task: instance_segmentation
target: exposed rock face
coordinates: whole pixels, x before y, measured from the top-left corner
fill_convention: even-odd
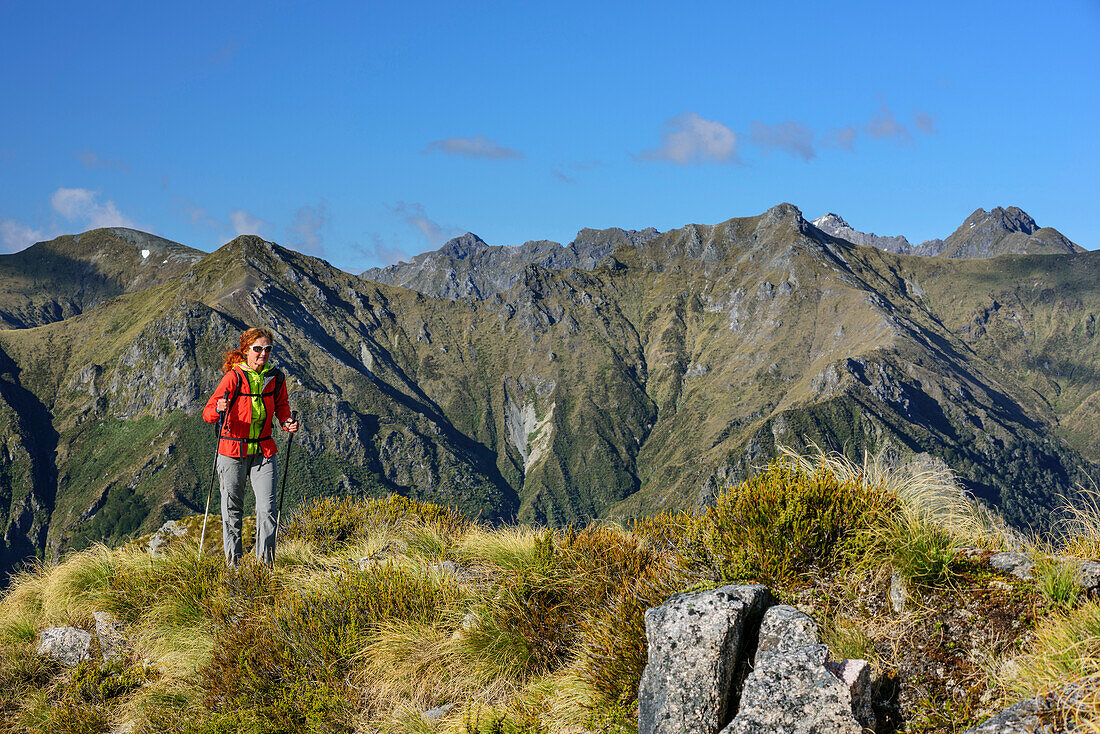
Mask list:
[[[187,534],[187,530],[175,521],[168,521],[150,536],[148,543],[148,551],[150,555],[156,557],[164,555],[165,550],[172,540],[182,537]]]
[[[986,258],[1009,254],[1071,254],[1085,251],[1052,228],[1040,228],[1027,213],[1015,206],[1006,208],[997,207],[988,212],[980,208],[974,211],[957,230],[945,239],[933,239],[912,246],[904,236],[885,237],[856,230],[837,214],[827,213],[812,222],[815,227],[831,235],[861,245],[869,245],[895,253],[922,256],[940,256],[952,258]]]
[[[1034,564],[1028,556],[1020,553],[1009,551],[997,553],[990,557],[990,564],[994,569],[1002,572],[1009,573],[1021,579],[1027,579],[1031,577]]]
[[[766,611],[762,620],[757,649],[757,653],[782,653],[807,645],[821,645],[819,625],[813,618],[788,605],[776,605]]]
[[[985,258],[1009,254],[1071,254],[1085,251],[1052,228],[1040,228],[1027,213],[1014,206],[1006,209],[997,207],[988,212],[980,208],[974,211],[957,230],[944,240],[939,256],[955,258]]]
[[[525,268],[530,265],[557,270],[572,268],[591,271],[606,256],[619,246],[643,245],[658,236],[657,230],[649,228],[640,231],[612,228],[605,230],[582,229],[571,243],[565,246],[548,240],[530,241],[518,246],[487,245],[479,236],[469,232],[446,243],[438,250],[417,255],[409,262],[401,262],[381,268],[373,268],[361,273],[361,277],[391,285],[401,285],[434,297],[455,299],[469,297],[481,300],[509,290],[522,280]]]
[[[881,249],[900,254],[912,254],[913,247],[904,236],[880,236],[873,233],[865,233],[854,229],[839,215],[832,213],[828,213],[812,221],[813,226],[833,236],[841,238],[857,244],[877,247]]]
[[[1077,560],[1073,562],[1075,580],[1082,589],[1085,594],[1091,596],[1097,596],[1100,591],[1100,563],[1089,560]]]
[[[807,645],[781,653],[758,653],[754,670],[746,680],[738,713],[729,726],[722,730],[722,734],[768,734],[781,731],[794,733],[833,732],[848,734],[861,734],[862,728],[853,716],[848,693],[843,683],[825,667],[827,648],[823,645]]]
[[[828,648],[820,642],[817,623],[813,619],[790,606],[777,605],[765,612],[754,667],[745,682],[736,716],[721,734],[764,734],[772,732],[840,732],[860,734],[864,726],[874,728],[869,670],[865,661],[847,661],[837,664],[827,663]]]
[[[72,627],[59,627],[45,630],[41,633],[37,650],[38,654],[56,660],[64,665],[74,666],[84,661],[92,659],[90,653],[93,636],[87,631]]]
[[[1064,721],[1059,721],[1068,717],[1058,715],[1066,711],[1064,699],[1075,697],[1079,693],[1071,687],[1059,694],[1053,693],[1022,701],[1010,707],[976,727],[967,730],[962,734],[1070,734],[1082,730],[1071,717]]]
[[[639,734],[681,734],[685,732],[713,734],[721,729],[732,703],[736,668],[754,642],[764,609],[772,603],[770,590],[760,585],[736,586],[730,585],[711,591],[676,595],[661,607],[648,610],[645,615],[649,657],[639,688]]]

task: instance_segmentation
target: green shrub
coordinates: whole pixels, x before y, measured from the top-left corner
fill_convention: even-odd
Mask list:
[[[318,589],[303,593],[278,589],[265,566],[243,567],[229,596],[239,601],[214,611],[215,643],[211,662],[200,672],[207,703],[218,715],[229,716],[236,711],[252,711],[259,718],[293,730],[323,725],[336,732],[350,727],[357,695],[347,682],[363,643],[377,625],[396,620],[420,620],[437,617],[453,600],[457,592],[447,585],[437,585],[427,574],[417,575],[391,564],[383,564],[347,574]]]
[[[15,718],[16,726],[13,730],[30,734],[94,734],[106,731],[109,721],[109,712],[105,707],[68,701],[50,702],[40,698],[30,699]]]
[[[158,675],[155,668],[134,667],[117,660],[101,664],[86,662],[78,664],[61,680],[54,685],[54,697],[67,700],[77,704],[91,704],[104,703],[126,695],[150,681],[156,679]]]
[[[371,530],[396,529],[428,525],[436,529],[440,536],[452,538],[462,534],[471,526],[471,521],[456,510],[427,502],[418,502],[396,494],[383,499],[365,501],[353,498],[320,497],[302,505],[284,524],[281,533],[286,539],[301,539],[312,543],[320,550],[330,550],[363,540]]]
[[[548,728],[533,717],[504,712],[489,708],[477,707],[467,711],[464,717],[464,725],[466,734],[550,734]]]
[[[578,657],[577,675],[614,704],[629,704],[636,700],[641,676],[647,661],[647,646],[644,617],[646,610],[660,605],[682,588],[682,580],[671,571],[650,569],[648,573],[622,583],[608,599],[590,612],[579,624]]]
[[[824,465],[812,471],[790,460],[780,459],[773,462],[766,471],[720,494],[715,505],[700,520],[682,547],[687,567],[711,573],[716,581],[751,580],[769,584],[798,584],[813,570],[835,570],[856,559],[864,548],[864,531],[880,522],[882,517],[896,506],[896,500],[889,494],[867,485],[858,478],[840,479]]]

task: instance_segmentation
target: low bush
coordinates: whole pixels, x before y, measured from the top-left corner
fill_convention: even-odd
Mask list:
[[[453,587],[436,583],[428,574],[414,574],[395,564],[379,564],[360,571],[346,572],[323,587],[303,593],[277,587],[269,570],[259,565],[245,566],[229,577],[235,581],[228,598],[237,600],[213,611],[214,643],[211,660],[200,673],[209,708],[225,716],[240,710],[254,711],[257,717],[293,729],[324,725],[338,729],[351,727],[357,696],[348,683],[358,654],[378,624],[436,619],[453,601],[457,592]]]
[[[415,501],[398,495],[391,495],[383,499],[367,500],[343,497],[319,497],[304,504],[282,525],[281,537],[291,540],[298,539],[310,542],[320,551],[329,551],[364,540],[371,530],[398,530],[419,526],[432,526],[442,537],[453,538],[462,535],[472,526],[473,522],[456,510],[432,503]]]
[[[887,514],[896,509],[896,498],[874,486],[869,486],[858,478],[840,479],[828,467],[818,466],[812,470],[788,459],[777,459],[762,473],[720,494],[714,506],[708,509],[682,547],[688,568],[710,573],[715,581],[752,580],[768,584],[795,585],[803,583],[807,574],[824,569],[835,569],[854,561],[865,549],[866,531],[880,523]]]

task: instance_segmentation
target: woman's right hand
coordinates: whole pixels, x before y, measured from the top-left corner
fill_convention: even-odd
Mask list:
[[[225,398],[221,398],[217,402],[216,407],[217,413],[224,413],[227,408],[227,401]]]

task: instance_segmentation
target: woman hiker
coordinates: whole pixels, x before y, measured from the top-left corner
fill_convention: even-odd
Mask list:
[[[298,422],[291,417],[284,374],[269,364],[273,347],[273,334],[265,328],[250,328],[241,335],[238,348],[225,353],[222,367],[225,374],[205,406],[203,417],[207,423],[217,422],[220,412],[224,414],[216,458],[216,468],[220,483],[224,550],[227,564],[235,566],[243,552],[242,536],[244,487],[246,477],[250,478],[256,501],[257,523],[255,550],[257,559],[268,565],[273,565],[276,528],[276,446],[272,436],[273,418],[278,419],[284,430],[294,434],[298,429]]]

